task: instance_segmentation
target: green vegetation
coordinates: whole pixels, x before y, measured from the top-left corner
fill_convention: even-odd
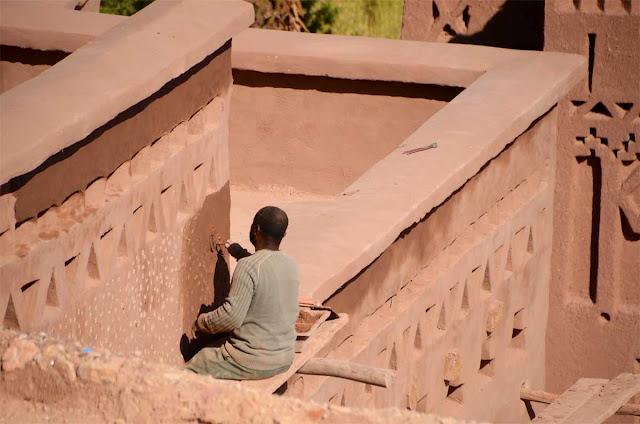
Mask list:
[[[100,12],[104,13],[122,15],[130,16],[144,7],[151,3],[154,0],[101,0],[100,5]]]
[[[338,10],[331,0],[302,0],[302,6],[304,10],[304,19],[305,25],[309,32],[316,33],[333,33],[333,27],[338,15]]]
[[[391,38],[400,38],[402,23],[404,0],[332,0],[339,11],[331,32],[335,34],[356,35]]]
[[[322,33],[392,38],[400,38],[404,0],[249,0],[254,6],[256,14],[256,26],[265,28]],[[101,13],[107,13],[125,15],[132,15],[154,0],[101,0]]]

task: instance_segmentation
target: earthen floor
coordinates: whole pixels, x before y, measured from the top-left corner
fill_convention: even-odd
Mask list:
[[[286,213],[288,204],[295,202],[310,202],[326,200],[332,198],[333,196],[301,191],[292,187],[278,186],[266,186],[259,188],[251,188],[239,186],[231,186],[231,240],[239,243],[250,251],[254,251],[249,239],[249,229],[254,215],[261,207],[270,205],[281,207]],[[232,261],[231,268],[236,264]]]

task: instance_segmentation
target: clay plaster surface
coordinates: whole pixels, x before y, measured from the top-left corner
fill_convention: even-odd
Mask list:
[[[545,0],[406,0],[404,4],[402,30],[402,39],[457,43],[502,47],[511,49],[542,50]]]
[[[588,58],[587,74],[560,105],[559,143],[555,214],[553,276],[550,301],[550,326],[548,332],[548,382],[550,390],[561,392],[582,376],[612,378],[623,372],[640,372],[640,226],[640,184],[640,20],[640,2],[584,1],[577,5],[571,2],[551,1],[547,3],[545,22],[545,49],[579,53]]]
[[[12,62],[1,60],[0,63],[0,94],[11,88],[16,86],[28,80],[37,76],[50,67],[50,65],[44,64],[31,65],[18,62]]]
[[[1,188],[11,193],[17,198],[15,210],[17,222],[22,222],[35,216],[54,205],[59,205],[72,194],[86,189],[87,185],[99,178],[109,176],[124,162],[130,160],[136,153],[173,129],[176,125],[187,120],[205,105],[214,97],[226,95],[231,83],[230,42],[226,44],[177,79],[169,82],[147,99],[119,113],[117,117],[94,131],[87,137],[48,159],[45,163],[28,174],[15,178]]]
[[[85,137],[94,129],[114,118],[117,114],[157,91],[168,81],[182,74],[228,40],[234,34],[252,22],[253,12],[250,4],[231,0],[211,2],[160,0],[129,19],[126,25],[113,28],[91,43],[86,45],[45,73],[0,96],[0,113],[6,122],[0,130],[0,182],[5,183],[10,179],[33,169],[53,154]],[[20,116],[40,117],[34,120],[38,125],[21,125]],[[117,63],[117,68],[105,67],[104,63]],[[130,42],[133,37],[139,41],[135,44]],[[121,60],[128,57],[126,67]],[[91,103],[86,99],[97,99]]]
[[[340,194],[326,199],[271,196],[290,215],[290,229],[282,247],[297,259],[301,270],[303,294],[350,313],[350,323],[324,351],[331,356],[398,370],[398,382],[392,391],[311,376],[291,378],[287,394],[339,405],[399,405],[419,410],[441,410],[459,416],[473,416],[510,422],[528,419],[517,397],[510,398],[504,393],[517,393],[522,383],[544,387],[544,358],[550,252],[556,112],[550,113],[507,149],[503,149],[548,110],[583,76],[585,60],[581,58],[557,55],[527,55],[487,71],[381,160],[374,164]],[[266,59],[245,65],[250,71],[293,72],[288,58],[265,51],[258,57]],[[232,208],[253,204],[250,193],[232,194]],[[437,141],[439,148],[408,157],[401,152]],[[344,77],[354,68],[323,66]],[[497,396],[492,402],[481,401],[491,392]],[[235,231],[245,231],[251,216],[244,215],[245,227]],[[421,363],[437,364],[422,371]],[[304,54],[313,56],[316,52],[310,47]],[[482,171],[481,183],[473,176]],[[477,219],[477,226],[464,232]]]
[[[248,29],[234,38],[233,63],[234,69],[251,70],[260,72],[293,74],[364,80],[395,81],[453,86],[467,86],[489,69],[519,57],[528,57],[531,53],[472,46],[444,46],[440,44],[392,40],[377,38],[295,33],[270,30]]]
[[[290,186],[298,190],[326,195],[340,193],[372,165],[392,151],[425,121],[459,93],[462,89],[427,85],[392,83],[235,71],[231,110],[230,137],[231,171],[234,184],[256,188],[262,185]]]
[[[454,75],[457,83],[468,85],[473,77],[476,81],[416,130],[399,146],[370,168],[333,200],[315,204],[313,209],[295,203],[289,206],[291,221],[290,235],[285,242],[285,248],[295,255],[300,251],[302,293],[319,301],[323,301],[378,256],[403,229],[420,219],[428,210],[441,202],[454,190],[459,187],[485,163],[557,102],[583,74],[585,60],[578,56],[507,51],[469,46],[444,46],[433,43],[418,43],[358,38],[345,40],[343,44],[336,42],[346,37],[323,36],[319,38],[273,31],[247,30],[234,40],[233,65],[237,69],[265,72],[317,74],[299,64],[312,64],[324,74],[341,78],[356,78],[365,70],[380,73],[379,79],[389,80],[396,65],[418,70],[424,75],[417,81],[441,84],[452,84]],[[434,142],[439,142],[438,149],[407,157],[402,151]],[[371,55],[373,47],[386,49],[387,55]],[[338,257],[328,257],[326,251],[335,249],[344,253]],[[451,70],[436,66],[427,51]],[[345,60],[346,65],[335,65],[339,59]],[[456,70],[466,73],[464,78],[456,74]],[[291,47],[290,53],[285,54],[284,47]],[[397,81],[407,77],[400,72]],[[345,58],[347,53],[356,59]]]
[[[289,237],[284,246],[296,257],[300,251],[302,293],[319,301],[324,300],[378,256],[407,226],[423,217],[426,212],[441,202],[529,125],[532,121],[550,108],[558,99],[581,75],[583,58],[558,55],[544,55],[534,60],[518,60],[484,75],[419,128],[399,147],[372,167],[341,194],[335,202],[324,202],[311,210],[302,205],[292,205],[288,208],[292,217]],[[421,155],[405,156],[401,151],[434,142],[439,142],[438,148]],[[335,249],[346,253],[337,257],[327,257],[326,251]],[[459,116],[467,116],[466,120],[460,122]],[[529,81],[526,86],[517,81]],[[486,98],[491,98],[492,102],[487,105]],[[299,239],[295,233],[305,234]],[[416,179],[422,182],[419,186],[415,184]],[[365,220],[362,211],[367,211]]]
[[[91,345],[130,353],[138,351],[146,357],[176,363],[180,362],[180,336],[189,328],[201,305],[209,305],[228,288],[228,275],[218,275],[223,281],[212,279],[218,258],[209,251],[210,235],[228,238],[229,212],[227,125],[228,100],[217,98],[190,119],[124,164],[111,177],[97,180],[84,193],[74,195],[58,208],[52,208],[39,218],[1,235],[0,275],[3,285],[0,295],[4,327],[33,331],[44,329],[61,337],[77,339]]]
[[[43,50],[58,50],[70,53],[115,26],[126,21],[126,17],[114,15],[95,13],[80,13],[70,8],[59,8],[61,1],[36,2],[32,0],[27,1],[15,0],[3,0],[0,4],[0,37],[2,44],[24,48]]]
[[[291,395],[357,406],[403,405],[410,409],[499,422],[519,422],[527,420],[525,408],[517,397],[523,382],[532,387],[544,388],[544,356],[551,243],[554,165],[554,153],[547,141],[555,138],[555,111],[521,136],[461,189],[418,224],[408,229],[375,261],[326,303],[350,315],[350,324],[327,350],[328,356],[397,370],[397,379],[391,391],[317,377],[303,376],[290,379]]]

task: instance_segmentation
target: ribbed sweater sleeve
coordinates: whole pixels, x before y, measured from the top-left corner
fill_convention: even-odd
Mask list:
[[[229,332],[241,326],[247,314],[254,292],[254,279],[244,264],[239,263],[234,272],[229,295],[223,304],[214,310],[205,314],[199,321],[203,330],[212,334]]]

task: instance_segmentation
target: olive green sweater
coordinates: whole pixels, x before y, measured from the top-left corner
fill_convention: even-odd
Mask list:
[[[294,356],[295,324],[298,314],[298,273],[296,265],[292,258],[283,252],[263,249],[248,257],[239,260],[234,272],[229,295],[223,305],[201,317],[199,326],[211,334],[232,332],[223,347],[238,364],[253,370],[271,370],[291,365]]]

